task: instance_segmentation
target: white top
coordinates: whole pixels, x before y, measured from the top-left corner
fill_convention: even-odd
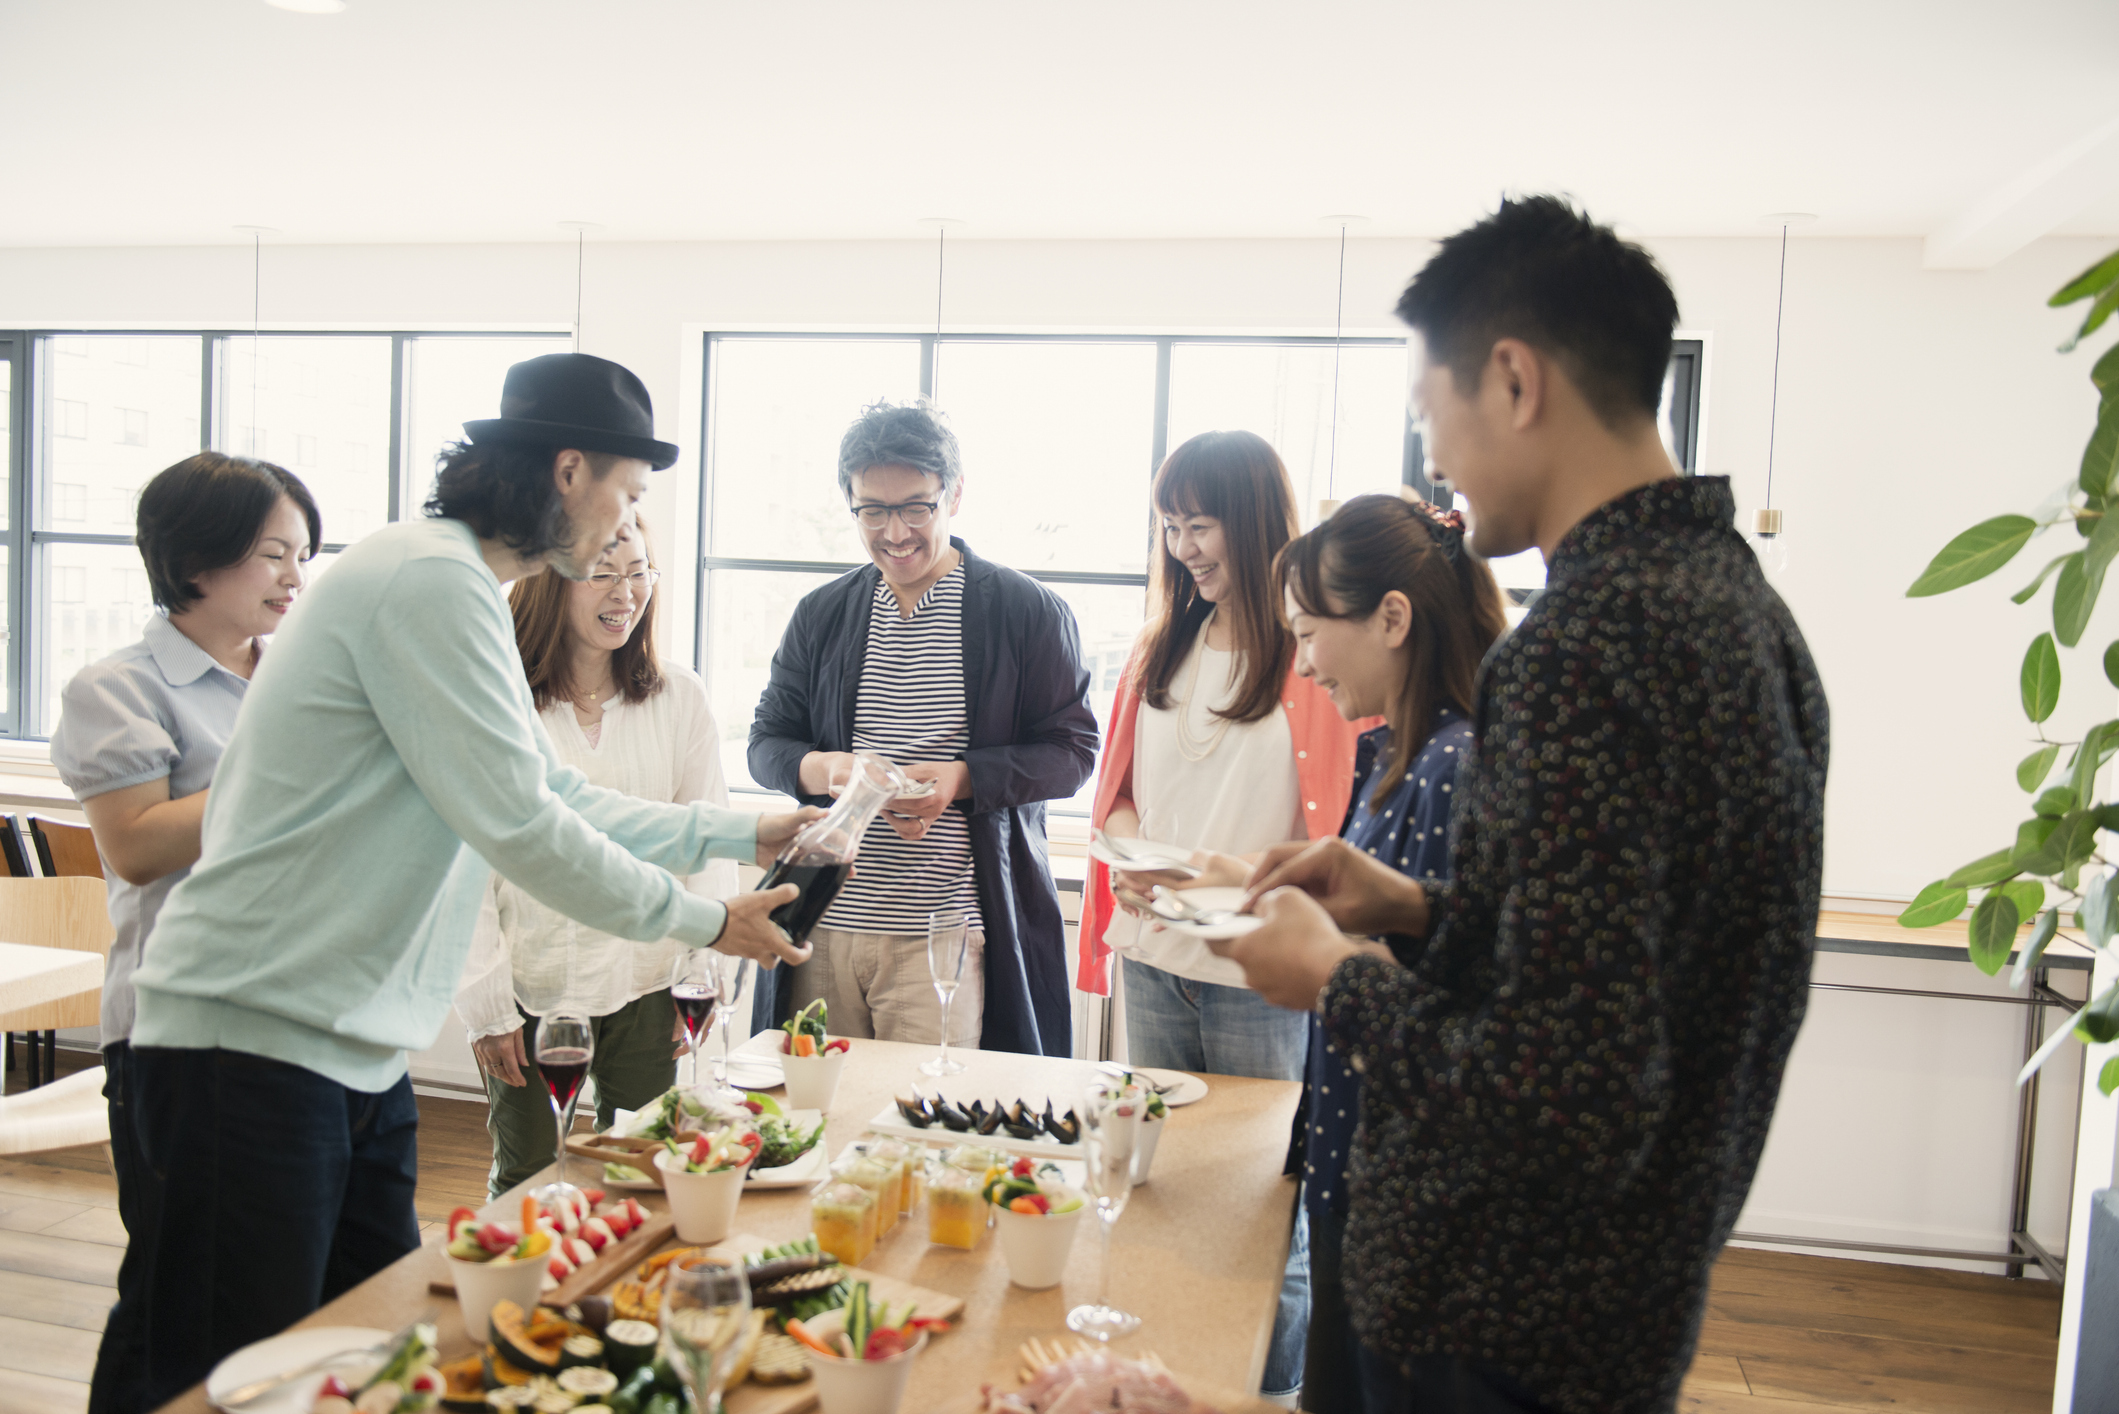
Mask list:
[[[643,995],[667,987],[680,943],[671,940],[642,944],[618,938],[554,912],[496,873],[486,891],[472,947],[455,1005],[472,1039],[509,1032],[522,1024],[515,1005],[538,1017],[566,1003],[593,1016],[607,1015]],[[663,689],[637,705],[614,699],[606,708],[595,743],[579,723],[571,703],[558,701],[539,715],[563,763],[581,771],[593,785],[659,803],[728,805],[728,793],[721,763],[720,736],[703,682],[690,668],[662,659]],[[739,890],[735,862],[721,859],[682,882],[691,893],[725,899]]]
[[[1230,703],[1240,683],[1244,655],[1208,648],[1202,635],[1172,677],[1172,709],[1156,710],[1143,701],[1137,715],[1131,792],[1146,839],[1187,848],[1246,854],[1305,835],[1291,729],[1279,705],[1255,722],[1226,724],[1211,712]],[[1122,955],[1194,981],[1244,987],[1242,967],[1214,955],[1205,943],[1115,910],[1103,941]],[[1222,734],[1200,761],[1192,759],[1218,732]]]
[[[964,677],[962,611],[966,574],[961,562],[920,597],[910,618],[901,617],[895,593],[880,579],[875,592],[856,703],[852,748],[901,765],[961,760],[971,736]],[[943,810],[919,841],[906,840],[880,814],[862,836],[856,872],[821,918],[822,926],[850,931],[925,935],[930,913],[947,908],[962,909],[975,929],[980,927],[966,812],[952,806]]]

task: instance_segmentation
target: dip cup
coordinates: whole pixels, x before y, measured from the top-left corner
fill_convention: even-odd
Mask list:
[[[708,1244],[724,1240],[733,1229],[734,1218],[747,1174],[748,1165],[702,1174],[686,1172],[684,1156],[663,1149],[654,1156],[674,1220],[677,1239],[686,1243]]]
[[[830,1109],[848,1051],[822,1051],[806,1058],[784,1053],[780,1055],[788,1107],[792,1109],[813,1109],[823,1113]]]
[[[996,1207],[998,1244],[1004,1257],[1011,1282],[1029,1290],[1042,1290],[1058,1285],[1063,1278],[1076,1229],[1088,1206],[1085,1200],[1068,1213],[1026,1214]]]
[[[929,1173],[926,1189],[930,1243],[972,1250],[976,1248],[986,1225],[986,1203],[982,1195],[984,1174],[944,1164]]]
[[[810,1203],[812,1233],[821,1251],[831,1255],[847,1266],[856,1266],[869,1254],[875,1243],[875,1196],[874,1191],[832,1176],[812,1191]]]
[[[493,1307],[501,1301],[513,1301],[526,1313],[533,1312],[542,1289],[542,1281],[553,1257],[549,1245],[544,1252],[534,1257],[478,1262],[457,1258],[443,1251],[459,1300],[465,1332],[481,1345],[490,1340],[490,1317]]]
[[[859,1144],[850,1147],[832,1166],[831,1172],[835,1179],[860,1186],[875,1195],[875,1237],[877,1241],[896,1225],[900,1214],[902,1164],[881,1161]]]
[[[813,1350],[805,1350],[822,1414],[898,1414],[914,1361],[926,1345],[930,1333],[922,1329],[908,1349],[888,1359],[873,1361],[827,1356]],[[844,1311],[826,1312],[810,1325],[813,1333],[828,1343],[843,1331]]]
[[[1167,1121],[1167,1117],[1157,1117],[1151,1114],[1143,1114],[1132,1162],[1132,1181],[1135,1186],[1145,1184],[1148,1180],[1150,1167],[1160,1134]]]

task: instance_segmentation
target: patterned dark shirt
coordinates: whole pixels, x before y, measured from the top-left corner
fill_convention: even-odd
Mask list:
[[[1475,755],[1458,776],[1454,881],[1435,892],[1431,946],[1408,968],[1361,956],[1337,968],[1322,1000],[1328,1034],[1363,1073],[1364,1119],[1353,1158],[1346,1283],[1359,1336],[1388,1356],[1454,1355],[1499,1367],[1546,1405],[1575,1414],[1671,1410],[1696,1341],[1710,1266],[1732,1227],[1756,1169],[1788,1053],[1804,1011],[1820,886],[1828,708],[1798,628],[1736,531],[1726,478],[1660,480],[1600,506],[1555,547],[1545,594],[1484,664],[1474,711]]]
[[[1449,825],[1457,767],[1468,756],[1473,738],[1468,720],[1446,705],[1438,710],[1435,729],[1393,791],[1378,800],[1379,766],[1391,747],[1388,726],[1362,733],[1357,742],[1353,796],[1340,833],[1350,844],[1403,873],[1430,883],[1447,878],[1449,867]],[[1297,1121],[1304,1203],[1313,1224],[1327,1213],[1346,1214],[1349,1206],[1346,1178],[1359,1112],[1359,1079],[1325,1036],[1320,1020],[1310,1017],[1304,1094]],[[1401,961],[1409,963],[1425,948],[1425,939],[1395,937],[1388,940]]]

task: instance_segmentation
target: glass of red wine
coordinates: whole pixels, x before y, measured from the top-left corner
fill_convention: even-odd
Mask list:
[[[711,1028],[720,998],[721,972],[719,955],[708,949],[681,947],[673,965],[670,990],[673,1003],[688,1046],[686,1089],[696,1089],[699,1083],[698,1068],[699,1051]]]
[[[555,1181],[536,1190],[533,1196],[549,1207],[557,1207],[559,1199],[573,1200],[582,1192],[566,1180],[566,1141],[571,1130],[575,1104],[578,1099],[593,1055],[594,1041],[591,1019],[580,1012],[556,1011],[541,1018],[537,1027],[535,1062],[552,1101],[557,1135]]]

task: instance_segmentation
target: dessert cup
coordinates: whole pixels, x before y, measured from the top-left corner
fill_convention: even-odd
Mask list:
[[[667,1195],[678,1240],[691,1244],[708,1244],[724,1240],[733,1229],[734,1219],[749,1166],[745,1165],[704,1174],[686,1172],[684,1157],[665,1149],[657,1153],[655,1161]]]
[[[996,1207],[997,1236],[1011,1282],[1029,1290],[1044,1290],[1059,1284],[1064,1275],[1076,1229],[1089,1206],[1085,1203],[1066,1213],[1026,1214]]]
[[[837,1050],[806,1057],[783,1054],[781,1060],[788,1108],[813,1109],[823,1113],[829,1110],[848,1051]]]
[[[480,1262],[461,1259],[443,1252],[459,1299],[465,1331],[480,1345],[490,1339],[490,1312],[500,1301],[513,1301],[526,1313],[535,1308],[551,1258],[549,1250],[536,1256]]]

